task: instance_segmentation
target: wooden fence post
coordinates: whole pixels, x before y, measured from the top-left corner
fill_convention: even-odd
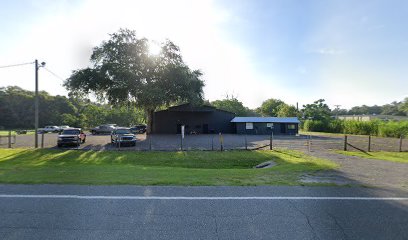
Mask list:
[[[11,130],[9,130],[8,137],[8,148],[11,148]]]
[[[222,134],[223,133],[219,133],[220,146],[220,150],[223,151],[224,149],[224,145],[223,147],[224,141],[223,137]]]
[[[371,135],[369,135],[368,138],[368,152],[372,151],[371,150]]]
[[[44,148],[44,132],[42,132],[41,135],[41,148]]]
[[[214,151],[214,135],[212,135],[211,138],[211,150]]]
[[[347,151],[347,143],[348,145],[347,140],[347,135],[345,135],[344,140],[344,151]]]
[[[311,135],[309,135],[308,140],[308,152],[311,152]]]
[[[273,150],[273,130],[271,130],[270,141],[270,145],[269,143],[270,147],[270,150]]]
[[[401,133],[400,137],[399,146],[399,152],[402,152],[402,146],[403,140],[403,136]]]
[[[149,150],[152,151],[152,135],[150,134],[148,135],[149,143]]]
[[[245,133],[245,150],[248,150],[247,141],[247,136]]]

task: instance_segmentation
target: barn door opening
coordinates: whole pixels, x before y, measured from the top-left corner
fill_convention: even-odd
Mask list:
[[[286,129],[287,127],[285,123],[281,123],[280,126],[281,124],[280,129],[282,134],[286,134]]]
[[[208,134],[209,132],[208,124],[203,124],[203,131],[202,129],[203,133],[204,134]]]

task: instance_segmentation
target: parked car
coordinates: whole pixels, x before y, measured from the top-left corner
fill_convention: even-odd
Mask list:
[[[63,130],[59,136],[58,134],[57,146],[60,147],[64,146],[65,145],[73,145],[78,146],[82,143],[85,143],[86,139],[86,134],[79,128],[67,128]]]
[[[46,127],[40,130],[41,131],[45,133],[58,133],[60,130],[61,129],[57,126],[44,126]]]
[[[72,128],[70,126],[66,125],[61,125],[63,126],[58,126],[59,128],[59,133],[60,133],[65,129]]]
[[[147,126],[143,124],[140,124],[136,125],[134,127],[130,128],[131,132],[135,134],[142,134],[146,132]]]
[[[128,145],[135,146],[136,144],[136,135],[131,132],[130,128],[119,127],[114,130],[113,131],[111,135],[111,142],[112,144],[116,144],[122,146]]]
[[[93,135],[100,134],[111,134],[114,129],[115,129],[117,125],[115,124],[104,124],[106,125],[101,125],[92,129],[91,128],[91,132]]]

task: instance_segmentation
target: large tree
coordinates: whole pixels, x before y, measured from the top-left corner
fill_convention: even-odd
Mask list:
[[[202,73],[198,70],[191,70],[184,62],[180,53],[179,47],[169,40],[159,44],[161,50],[159,54],[155,55],[149,52],[149,46],[152,42],[145,38],[137,38],[135,31],[126,29],[122,29],[115,33],[111,34],[109,40],[104,42],[99,46],[94,48],[90,59],[92,66],[87,68],[74,71],[70,77],[65,81],[64,85],[70,92],[84,94],[94,93],[100,100],[105,100],[114,105],[126,103],[135,104],[146,111],[148,126],[148,132],[151,131],[154,111],[160,107],[180,102],[185,102],[200,103],[203,98],[203,89],[204,84],[201,79]]]
[[[331,111],[327,104],[326,104],[324,99],[320,99],[311,104],[303,105],[304,108],[302,109],[303,115],[306,119],[319,120],[329,120],[331,116]]]
[[[257,114],[250,109],[244,106],[242,102],[241,102],[235,97],[228,97],[227,95],[227,98],[220,100],[216,100],[212,102],[211,101],[211,105],[215,106],[216,108],[235,113],[238,116],[256,116]]]
[[[262,116],[271,116],[275,117],[279,114],[278,113],[280,106],[285,104],[284,102],[278,99],[276,99],[270,98],[272,99],[265,100],[257,110]]]
[[[280,104],[277,114],[278,117],[300,117],[300,113],[296,107],[291,105],[283,104],[281,106]]]

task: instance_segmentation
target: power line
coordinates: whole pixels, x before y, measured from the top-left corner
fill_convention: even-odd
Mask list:
[[[65,81],[65,79],[61,77],[46,67],[43,67],[45,70],[57,78],[63,81]]]
[[[34,62],[29,62],[27,63],[22,63],[18,64],[6,65],[0,66],[0,68],[6,68],[19,66],[31,64],[34,64]]]

